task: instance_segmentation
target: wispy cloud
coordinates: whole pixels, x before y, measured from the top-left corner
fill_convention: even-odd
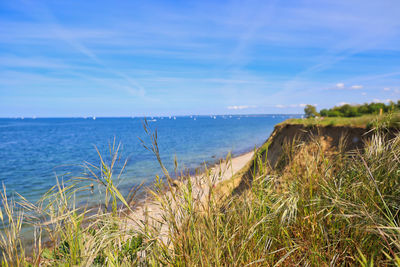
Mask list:
[[[283,108],[281,109],[286,108],[303,108],[308,104],[292,104],[286,105],[278,104],[274,106],[277,108]],[[313,104],[316,106],[317,106],[317,104]]]
[[[357,85],[347,86],[346,87],[344,83],[338,83],[333,87],[327,88],[330,90],[358,90],[363,88],[363,86],[361,85]]]
[[[388,99],[390,98],[386,99],[381,99],[375,98],[374,97],[373,102],[380,103],[388,103],[392,101],[393,101],[393,102],[397,100],[395,99]]]
[[[198,110],[205,113],[228,112],[232,110],[249,111],[253,106],[257,106],[256,112],[275,113],[276,109],[301,110],[303,104],[286,104],[291,103],[315,103],[325,107],[345,100],[352,102],[359,101],[361,90],[369,95],[363,99],[394,97],[400,81],[397,55],[400,38],[400,22],[396,11],[400,5],[397,1],[378,1],[366,4],[362,0],[348,1],[323,2],[296,1],[290,4],[277,1],[252,0],[245,5],[236,1],[203,1],[196,4],[184,5],[151,0],[139,4],[124,0],[117,4],[105,1],[90,6],[87,2],[14,0],[0,3],[0,10],[3,15],[0,21],[0,98],[5,99],[10,96],[41,95],[45,104],[47,95],[57,95],[61,98],[67,93],[86,100],[87,95],[101,99],[112,98],[128,104],[124,109],[140,113],[143,107],[154,108],[153,99],[160,99],[159,107],[166,112],[190,112],[198,102]],[[13,111],[0,107],[0,116]],[[95,109],[106,109],[101,105],[89,107]],[[381,56],[386,52],[391,53],[391,57]],[[382,87],[392,89],[383,92]],[[48,98],[47,105],[53,103]]]
[[[39,4],[27,1],[29,8],[28,10],[23,10],[27,15],[41,22],[43,27],[37,27],[30,33],[32,38],[37,39],[42,39],[44,40],[49,39],[54,41],[54,39],[62,40],[74,49],[83,55],[92,60],[92,62],[103,68],[105,70],[123,80],[126,84],[121,86],[126,91],[138,96],[144,96],[146,90],[132,77],[130,77],[120,71],[110,67],[105,63],[90,49],[82,43],[79,39],[92,38],[111,38],[113,34],[107,33],[103,30],[91,30],[83,31],[80,29],[74,29],[72,30],[65,27],[61,26],[56,17],[53,13],[43,2]],[[92,74],[86,74],[86,76],[90,76]],[[34,12],[30,12],[32,8]],[[42,28],[47,28],[47,31]]]
[[[278,104],[274,106],[277,108],[286,108],[287,106],[286,105]]]
[[[347,102],[341,102],[337,103],[337,106],[349,105],[351,103]]]
[[[240,105],[235,105],[233,106],[228,106],[227,109],[232,110],[242,110],[252,108],[256,108],[257,106]]]
[[[46,58],[48,57],[42,58],[44,57],[30,57],[10,56],[1,56],[0,59],[0,67],[7,68],[33,68],[54,69],[67,68],[71,68],[71,65],[66,64],[65,62],[61,62],[57,60]]]

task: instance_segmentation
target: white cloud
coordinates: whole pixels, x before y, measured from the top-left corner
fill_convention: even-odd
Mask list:
[[[337,83],[336,86],[337,88],[342,89],[343,89],[345,85],[343,84],[345,83]]]
[[[251,108],[255,108],[256,106],[240,105],[235,105],[233,106],[228,106],[227,108],[231,110],[239,110]]]
[[[341,102],[336,105],[341,106],[348,104],[351,104],[347,102]]]
[[[307,104],[294,104],[286,105],[278,104],[274,106],[277,108],[296,108],[300,107],[304,108]],[[317,106],[317,104],[312,104],[315,106]]]
[[[364,96],[366,96],[368,94],[365,92],[360,93]]]
[[[351,87],[351,88],[356,90],[361,89],[364,87],[361,85],[354,85],[352,86]]]
[[[390,99],[373,99],[373,102],[378,103],[388,103],[394,100]]]
[[[363,88],[363,86],[361,85],[353,85],[350,87],[346,87],[344,83],[337,83],[334,88],[330,88],[328,89],[344,90],[358,90]]]
[[[275,105],[276,108],[286,108],[287,106],[279,104]]]
[[[391,89],[387,87],[383,88],[384,91],[390,91]]]

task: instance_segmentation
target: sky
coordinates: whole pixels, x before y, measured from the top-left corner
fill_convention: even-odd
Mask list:
[[[107,1],[1,0],[0,5],[0,117],[152,116],[204,114],[241,114],[302,113],[305,104],[314,104],[320,109],[345,103],[386,102],[400,99],[400,2],[396,0],[278,1],[267,0],[259,1],[143,1],[125,0]]]

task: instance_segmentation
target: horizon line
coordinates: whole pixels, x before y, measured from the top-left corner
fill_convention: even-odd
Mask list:
[[[265,115],[269,116],[278,115],[291,116],[304,115],[304,113],[249,113],[247,114],[200,114],[178,115],[164,115],[142,116],[144,115],[136,116],[81,116],[53,116],[55,117],[47,116],[16,116],[4,117],[0,116],[0,119],[69,119],[73,118],[78,119],[78,118],[83,119],[89,119],[94,118],[98,119],[105,118],[149,118],[182,117],[186,117],[195,116],[199,117],[220,116],[265,116]]]

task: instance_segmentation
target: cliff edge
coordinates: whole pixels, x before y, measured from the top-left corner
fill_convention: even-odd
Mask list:
[[[320,145],[323,152],[327,154],[354,151],[363,149],[365,143],[369,141],[373,134],[373,130],[366,127],[356,126],[312,125],[308,125],[284,122],[275,126],[274,130],[265,143],[258,149],[249,163],[241,170],[228,182],[220,186],[228,186],[230,190],[226,189],[222,190],[225,195],[229,190],[233,194],[239,194],[251,185],[253,177],[256,176],[261,164],[267,167],[267,170],[273,170],[278,167],[284,167],[285,161],[281,159],[284,155],[284,150],[289,146],[295,146],[299,144],[306,145],[313,141],[317,140]],[[394,138],[396,130],[391,128],[386,134],[386,138]]]

